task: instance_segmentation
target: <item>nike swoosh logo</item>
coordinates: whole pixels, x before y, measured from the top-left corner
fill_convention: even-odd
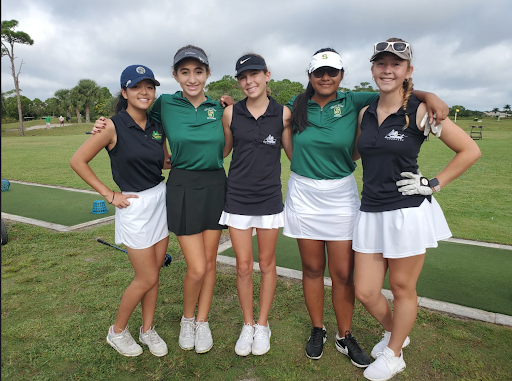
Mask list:
[[[249,58],[248,58],[244,60],[240,60],[240,64],[242,65],[243,64],[251,58],[250,56]]]

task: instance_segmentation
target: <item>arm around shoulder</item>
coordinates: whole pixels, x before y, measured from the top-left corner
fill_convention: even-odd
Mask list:
[[[357,147],[359,136],[360,138],[361,132],[361,124],[363,116],[368,107],[367,105],[366,107],[362,108],[358,116],[358,122],[356,130],[356,134],[355,138],[354,143],[352,158],[353,161],[356,161],[361,158],[360,154]]]
[[[228,105],[225,109],[223,114],[222,121],[223,129],[224,133],[225,143],[223,151],[223,158],[227,157],[230,153],[232,149],[233,145],[233,138],[232,133],[230,127],[232,119],[233,109],[233,105]]]
[[[291,117],[292,117],[290,109],[285,106],[283,108],[283,125],[284,129],[282,135],[282,146],[284,149],[287,156],[290,161],[292,160],[293,149],[292,138],[292,128]]]

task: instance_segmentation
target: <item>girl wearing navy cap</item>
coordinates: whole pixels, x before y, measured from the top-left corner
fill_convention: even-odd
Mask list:
[[[109,329],[106,341],[123,356],[139,356],[143,349],[134,341],[128,329],[128,320],[136,306],[141,302],[143,323],[140,328],[139,339],[142,344],[148,345],[150,351],[156,356],[163,356],[168,353],[167,345],[154,329],[153,321],[157,299],[159,274],[167,249],[169,235],[167,225],[165,199],[165,184],[163,183],[162,168],[169,168],[164,159],[169,156],[165,144],[165,135],[162,125],[147,117],[147,111],[155,99],[155,86],[160,86],[149,67],[141,65],[131,65],[124,70],[121,76],[121,88],[115,116],[106,121],[105,131],[101,134],[93,135],[79,148],[70,161],[71,166],[83,180],[104,197],[108,202],[116,207],[115,220],[115,244],[126,244],[129,259],[135,272],[134,279],[124,292],[115,323]],[[103,148],[107,149],[110,158],[113,178],[121,191],[117,192],[111,190],[99,180],[88,164]]]
[[[379,97],[359,112],[359,135],[355,157],[361,155],[363,167],[363,187],[360,212],[356,220],[352,247],[355,251],[355,295],[385,329],[382,340],[372,349],[371,356],[377,359],[365,370],[364,375],[368,380],[387,380],[406,368],[401,349],[410,343],[408,335],[413,327],[417,312],[416,284],[424,262],[426,248],[437,247],[437,241],[448,238],[451,234],[441,209],[432,195],[466,171],[480,156],[480,151],[476,143],[461,129],[447,118],[442,123],[442,132],[438,129],[436,136],[457,154],[435,178],[428,180],[420,174],[416,160],[421,146],[428,133],[425,123],[427,108],[412,92],[412,53],[410,45],[401,39],[392,38],[375,44],[371,70],[373,78],[380,90]],[[388,268],[390,285],[394,298],[394,311],[392,312],[388,301],[380,292]]]
[[[216,276],[216,260],[221,231],[227,227],[218,223],[225,201],[226,176],[223,166],[224,133],[222,125],[223,105],[225,101],[232,103],[232,99],[227,96],[221,97],[221,101],[215,101],[204,94],[204,86],[210,74],[208,58],[202,49],[189,44],[177,51],[174,57],[173,76],[183,89],[173,94],[163,94],[156,101],[149,114],[151,118],[162,124],[170,146],[172,167],[167,182],[167,215],[168,229],[176,235],[187,264],[187,272],[185,276],[183,290],[184,308],[179,339],[179,346],[186,351],[194,349],[198,353],[208,352],[214,345],[208,321],[208,315],[212,299]],[[95,130],[101,129],[102,122],[97,120]],[[197,305],[197,318],[194,316]]]
[[[275,251],[279,228],[284,226],[283,207],[280,176],[281,172],[281,147],[285,148],[286,153],[291,159],[291,129],[290,124],[291,112],[268,95],[269,90],[267,86],[271,75],[263,58],[256,54],[247,54],[237,59],[235,75],[246,98],[232,106],[227,107],[223,116],[225,142],[224,157],[233,149],[227,184],[226,201],[219,224],[229,226],[230,236],[236,256],[237,280],[237,290],[244,318],[244,325],[234,350],[239,356],[262,355],[269,351],[271,331],[268,322],[268,317],[275,291],[277,278],[276,270]],[[253,265],[252,232],[255,227],[257,233],[259,266],[261,272],[259,316],[255,323],[253,312]]]
[[[368,367],[370,360],[350,332],[355,299],[353,278],[354,256],[352,249],[353,226],[359,207],[359,199],[353,173],[355,167],[352,157],[357,124],[357,116],[360,110],[378,97],[377,93],[357,93],[337,91],[344,74],[343,64],[340,55],[330,47],[316,52],[311,59],[308,71],[309,82],[306,91],[290,101],[287,106],[292,110],[293,136],[293,157],[291,161],[291,174],[288,185],[285,203],[285,218],[284,235],[297,239],[302,263],[304,296],[313,327],[306,348],[306,356],[312,359],[321,359],[327,335],[323,325],[325,254],[326,250],[330,277],[332,281],[332,300],[336,317],[338,330],[335,341],[337,350],[349,357],[356,367]],[[427,97],[440,120],[447,115],[448,107],[434,95]],[[419,93],[425,99],[427,95]]]

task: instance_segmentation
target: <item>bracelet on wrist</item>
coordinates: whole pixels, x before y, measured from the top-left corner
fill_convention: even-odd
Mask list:
[[[112,204],[114,200],[115,195],[115,191],[113,191],[112,200],[108,203],[111,204]]]

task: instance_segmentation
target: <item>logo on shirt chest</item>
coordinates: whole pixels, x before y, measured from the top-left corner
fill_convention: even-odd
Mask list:
[[[341,117],[342,115],[342,108],[345,107],[341,104],[337,104],[332,106],[329,108],[333,110],[333,116],[336,117]]]
[[[207,114],[207,119],[210,120],[216,120],[217,118],[215,114],[217,110],[213,108],[206,108],[205,110]]]
[[[407,136],[404,134],[399,134],[398,131],[397,131],[393,129],[393,130],[388,133],[384,138],[387,140],[398,141],[404,141],[404,138]]]
[[[157,141],[161,141],[162,139],[162,134],[158,133],[157,131],[153,131],[152,134],[152,139]]]
[[[263,141],[263,143],[269,145],[275,145],[276,143],[276,139],[271,135],[267,136]]]

